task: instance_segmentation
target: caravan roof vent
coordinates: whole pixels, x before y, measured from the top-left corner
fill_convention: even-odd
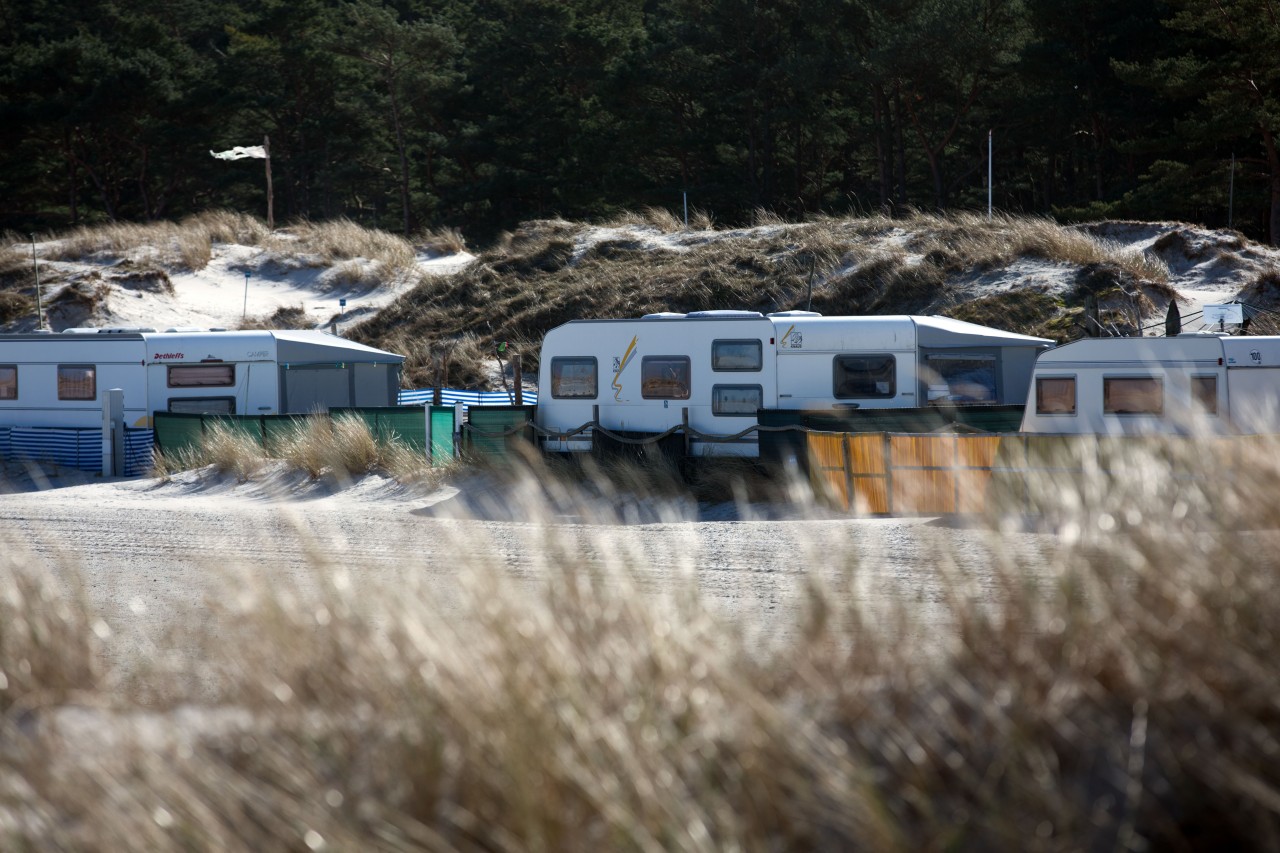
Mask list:
[[[686,316],[690,319],[714,319],[737,318],[759,318],[763,316],[760,312],[743,310],[707,310],[703,311],[690,312]]]
[[[165,333],[181,333],[201,332],[206,331],[199,327],[169,327],[164,330]]]
[[[658,319],[678,319],[685,318],[686,314],[675,312],[657,312],[648,314],[642,316],[641,319],[645,320]]]
[[[130,328],[122,327],[112,327],[108,328],[101,328],[94,330],[81,330],[79,329],[73,330],[79,332],[91,332],[95,331],[99,334],[127,334],[150,333],[157,331],[153,328],[145,327],[134,327]]]
[[[823,316],[820,312],[816,312],[803,310],[786,310],[788,311],[772,312],[767,316],[772,317],[819,317]]]

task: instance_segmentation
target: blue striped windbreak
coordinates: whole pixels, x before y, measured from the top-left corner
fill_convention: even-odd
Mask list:
[[[514,405],[514,392],[498,391],[489,392],[483,391],[470,391],[446,388],[441,391],[442,405],[454,405],[460,403],[466,406]],[[432,402],[433,389],[399,391],[398,405],[424,405]],[[536,404],[537,400],[536,392],[526,389],[523,393],[523,404],[528,405]]]
[[[51,464],[96,473],[102,473],[102,430],[98,428],[6,427],[0,429],[0,450],[6,460],[27,460],[39,463]],[[136,476],[147,473],[153,463],[154,430],[125,427],[125,465],[124,476]]]

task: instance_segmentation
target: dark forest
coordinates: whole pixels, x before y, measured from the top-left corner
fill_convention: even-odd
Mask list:
[[[813,213],[985,210],[989,198],[998,210],[1077,221],[1101,218],[1180,219],[1236,229],[1270,243],[1280,236],[1280,5],[1262,0],[1131,0],[507,0],[129,0],[0,0],[0,227],[23,232],[116,220],[173,219],[215,207],[266,215],[265,161],[215,159],[209,152],[269,142],[275,221],[344,219],[408,235],[428,229],[457,228],[476,242],[525,220],[557,216],[587,220],[645,207],[700,210],[722,225],[745,221],[758,209],[796,220]]]

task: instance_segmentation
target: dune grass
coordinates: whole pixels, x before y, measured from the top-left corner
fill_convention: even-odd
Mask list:
[[[263,222],[251,216],[225,211],[211,211],[176,222],[120,223],[82,227],[62,235],[48,235],[49,245],[42,254],[46,259],[80,261],[98,257],[148,260],[173,269],[201,270],[210,262],[213,243],[233,243],[245,246],[257,246],[283,255],[312,257],[314,265],[332,266],[361,259],[377,263],[385,276],[403,275],[414,263],[414,247],[403,238],[375,229],[368,229],[345,219],[319,223],[301,220],[270,233]],[[437,239],[445,243],[461,239],[442,232]]]
[[[440,525],[433,552],[451,555],[449,595],[428,579],[441,565],[433,555],[407,555],[403,572],[363,571],[358,553],[314,550],[311,577],[287,579],[267,566],[215,568],[205,602],[173,616],[172,647],[201,649],[188,666],[222,674],[198,691],[178,677],[147,693],[113,674],[109,624],[79,592],[73,566],[53,572],[11,548],[0,559],[0,834],[8,848],[667,850],[782,849],[1273,849],[1280,834],[1277,716],[1279,705],[1275,509],[1260,499],[1278,475],[1274,440],[1263,440],[1232,479],[1190,455],[1128,454],[1120,471],[1047,481],[1038,492],[1046,531],[1031,548],[1012,518],[998,514],[937,530],[920,558],[936,596],[881,570],[852,527],[778,529],[778,546],[796,549],[789,606],[766,608],[745,593],[733,611],[714,603],[725,573],[706,572],[671,529],[673,570],[654,588],[654,554],[626,545],[625,528],[566,526],[538,509],[576,499],[564,481],[514,476],[503,490],[524,512],[522,548],[536,554],[534,576],[505,568],[502,544],[483,550],[486,524]],[[604,520],[598,485],[577,495],[582,518]],[[959,552],[985,523],[990,559]]]
[[[218,473],[231,475],[241,482],[252,480],[273,462],[281,461],[290,469],[304,472],[313,479],[327,477],[346,483],[368,474],[382,474],[407,482],[436,481],[443,475],[443,471],[432,469],[429,460],[392,436],[377,438],[364,421],[354,416],[342,415],[331,418],[323,416],[301,418],[280,437],[273,437],[267,442],[252,428],[214,422],[195,445],[168,456],[158,455],[153,468],[154,476],[167,477],[181,471],[210,467]]]
[[[474,339],[481,359],[499,341],[539,342],[548,330],[572,319],[633,317],[656,311],[687,311],[734,308],[767,312],[808,307],[826,314],[955,313],[972,301],[965,283],[1026,256],[1080,270],[1080,287],[1097,293],[1104,307],[1127,311],[1131,302],[1148,316],[1169,299],[1168,271],[1158,259],[1120,248],[1080,230],[1035,217],[912,214],[905,217],[825,218],[791,224],[766,211],[757,212],[754,228],[718,231],[707,221],[684,224],[668,211],[653,209],[621,214],[599,225],[553,220],[527,222],[478,255],[478,262],[454,276],[428,278],[379,315],[357,326],[351,334],[364,342],[393,349],[414,343],[405,368],[407,381],[418,388],[433,384],[444,356],[464,339]],[[1024,299],[1018,314],[995,325],[1013,331],[1068,339],[1082,296],[1068,295],[1067,301]],[[489,373],[481,361],[465,361],[455,352],[445,384],[460,385]],[[536,345],[523,353],[527,370],[536,370]]]
[[[342,219],[324,222],[299,221],[281,229],[264,242],[267,249],[282,255],[311,255],[315,266],[334,266],[362,259],[378,264],[380,278],[390,278],[405,274],[413,267],[415,260],[413,245],[403,237],[379,230],[366,228],[349,220]]]
[[[237,327],[242,330],[259,329],[308,329],[315,328],[317,324],[308,314],[304,305],[297,305],[280,307],[270,314],[256,317],[250,317],[242,321]]]
[[[412,244],[423,248],[432,253],[439,255],[450,255],[464,252],[467,248],[465,240],[460,230],[456,228],[446,227],[423,230],[413,236]]]
[[[1087,231],[1035,217],[908,213],[902,217],[821,218],[791,223],[766,210],[756,211],[751,228],[718,229],[706,211],[692,211],[688,225],[667,209],[622,212],[601,224],[542,219],[525,223],[480,253],[478,262],[452,276],[421,276],[415,264],[417,248],[439,253],[464,250],[462,234],[447,228],[420,233],[410,240],[348,221],[294,222],[271,233],[255,218],[219,210],[174,223],[116,224],[83,228],[50,240],[43,252],[46,260],[120,259],[158,270],[200,269],[208,263],[214,244],[232,242],[264,248],[263,265],[330,267],[333,286],[374,288],[391,281],[418,282],[396,304],[350,330],[356,340],[407,354],[405,382],[421,388],[441,378],[448,386],[499,387],[489,356],[500,341],[520,350],[528,374],[537,370],[537,344],[550,329],[571,319],[638,316],[650,312],[738,308],[764,312],[807,307],[828,314],[940,313],[1001,318],[998,304],[985,314],[973,306],[969,286],[983,275],[1023,258],[1036,258],[1078,270],[1079,285],[1063,299],[1022,299],[1017,312],[996,325],[1062,340],[1074,336],[1084,292],[1094,293],[1119,323],[1130,314],[1152,317],[1169,301],[1168,271],[1156,256],[1121,249]],[[24,283],[31,273],[14,261],[15,281]]]
[[[268,232],[264,224],[252,216],[226,211],[210,211],[184,219],[180,222],[118,223],[82,227],[65,234],[46,236],[50,243],[42,255],[49,260],[83,261],[96,257],[120,258],[127,257],[136,260],[148,260],[175,269],[199,270],[207,266],[212,254],[212,246],[214,242],[259,245],[267,238]]]

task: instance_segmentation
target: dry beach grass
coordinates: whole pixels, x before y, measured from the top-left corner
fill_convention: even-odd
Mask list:
[[[533,473],[511,477],[502,488],[538,556],[538,577],[519,577],[495,559],[459,558],[456,597],[447,605],[413,568],[394,575],[362,570],[359,554],[310,549],[310,576],[287,582],[264,568],[219,566],[188,616],[176,612],[169,646],[199,649],[189,660],[125,678],[107,660],[115,628],[90,608],[71,564],[50,575],[12,547],[0,559],[0,844],[8,849],[447,849],[487,850],[958,849],[1275,849],[1280,843],[1280,749],[1275,512],[1268,499],[1280,454],[1264,440],[1228,479],[1203,454],[1158,447],[1086,474],[1039,483],[1028,505],[1053,532],[1039,555],[1049,574],[1028,571],[1028,555],[1000,545],[1021,515],[969,519],[989,527],[995,558],[980,575],[963,568],[939,526],[933,560],[942,595],[930,601],[888,579],[852,544],[812,553],[796,580],[800,604],[790,611],[719,612],[700,593],[701,569],[692,555],[664,590],[641,584],[650,557],[617,544],[607,530],[584,551],[554,516],[576,501],[581,517],[602,519],[613,486]],[[343,468],[362,469],[366,444],[357,439]],[[440,550],[474,553],[446,539]]]
[[[789,224],[761,210],[754,228],[715,230],[705,215],[688,229],[666,210],[648,210],[619,216],[599,226],[556,220],[527,222],[478,255],[478,262],[455,275],[425,278],[389,308],[352,330],[360,340],[407,354],[406,374],[414,387],[432,386],[448,361],[447,385],[469,385],[493,373],[484,362],[500,340],[520,349],[530,372],[536,367],[537,343],[548,330],[572,319],[639,316],[648,312],[737,308],[764,312],[809,307],[827,314],[938,313],[1060,339],[1074,334],[1086,291],[1095,293],[1110,320],[1117,312],[1110,306],[1123,295],[1124,323],[1132,326],[1131,308],[1148,317],[1171,297],[1167,269],[1156,259],[1073,228],[1034,217],[914,214],[906,217],[824,218]],[[1065,296],[1018,288],[986,300],[975,299],[968,286],[975,280],[1024,256],[1078,270],[1079,286]]]
[[[1126,334],[1158,318],[1173,297],[1165,257],[1185,265],[1202,250],[1200,237],[1168,224],[1173,236],[1147,252],[1111,241],[1104,226],[1065,226],[1037,217],[913,213],[789,222],[761,209],[749,228],[718,228],[707,213],[694,211],[688,227],[668,210],[650,209],[622,214],[600,224],[554,220],[527,221],[480,252],[476,261],[449,275],[425,270],[421,261],[465,251],[465,240],[454,228],[422,232],[411,240],[347,221],[290,223],[271,232],[254,217],[217,210],[178,222],[89,226],[41,238],[40,265],[46,300],[65,299],[50,319],[59,325],[153,324],[104,320],[111,311],[138,313],[128,298],[143,290],[173,289],[172,277],[208,268],[215,247],[246,249],[227,268],[235,275],[251,271],[255,281],[300,279],[317,291],[315,302],[332,302],[333,292],[404,292],[395,303],[353,326],[349,334],[363,342],[406,354],[406,385],[497,388],[493,348],[502,341],[521,355],[529,375],[537,368],[537,344],[548,330],[571,319],[638,316],[647,312],[722,309],[780,310],[809,307],[827,314],[936,313],[1060,340],[1079,336],[1085,297],[1096,297],[1106,326]],[[0,322],[32,318],[36,292],[32,262],[17,235],[7,235],[0,261]],[[1257,252],[1218,240],[1216,252]],[[270,322],[268,312],[252,321],[238,316],[237,322],[256,327]],[[304,314],[298,321],[313,327],[324,318]],[[1045,277],[1068,286],[1042,284]]]
[[[344,483],[371,473],[383,473],[405,482],[438,482],[444,472],[432,468],[428,459],[391,436],[381,439],[375,436],[364,421],[350,416],[302,418],[281,439],[265,444],[259,436],[222,424],[213,424],[198,444],[167,457],[157,452],[152,474],[165,478],[177,472],[210,466],[219,473],[233,475],[240,483],[250,480],[273,460],[283,460],[291,468],[305,473],[312,478],[329,477]]]

